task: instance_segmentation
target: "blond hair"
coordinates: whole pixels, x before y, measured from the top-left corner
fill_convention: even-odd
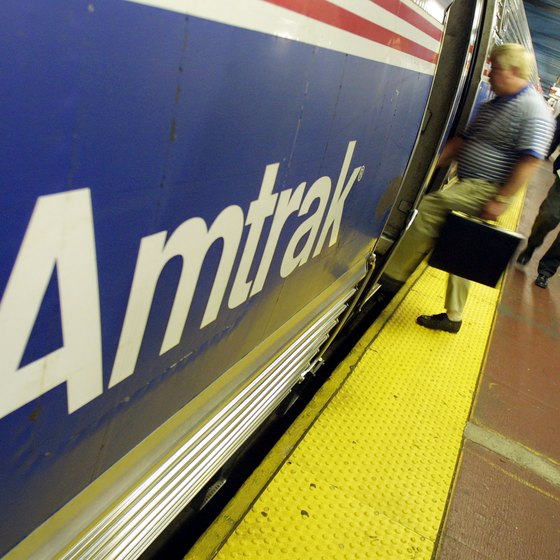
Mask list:
[[[533,73],[533,62],[532,57],[526,49],[522,45],[514,43],[506,43],[492,48],[491,57],[492,61],[497,61],[501,69],[508,70],[517,69],[517,75],[521,78],[529,80]]]

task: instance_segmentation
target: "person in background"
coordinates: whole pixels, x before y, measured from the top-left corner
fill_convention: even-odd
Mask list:
[[[558,226],[560,222],[560,156],[554,160],[553,169],[555,180],[542,204],[536,217],[526,247],[517,258],[517,262],[523,266],[529,262],[536,248],[541,246],[547,234]],[[549,279],[556,273],[560,265],[560,232],[555,240],[539,262],[538,267],[538,274],[534,284],[541,288],[547,288]],[[548,155],[549,158],[560,145],[560,113],[556,118],[556,130]]]
[[[530,84],[532,57],[522,45],[510,43],[495,47],[491,54],[490,85],[496,97],[481,106],[474,120],[461,135],[453,138],[444,147],[438,163],[441,168],[457,160],[459,179],[452,187],[427,195],[418,207],[419,213],[389,261],[380,282],[384,290],[395,293],[409,276],[422,258],[431,250],[449,211],[457,211],[495,221],[505,210],[512,196],[529,181],[538,167],[540,160],[545,158],[554,133],[554,118],[543,97]],[[467,299],[470,281],[450,274],[448,281],[445,302],[446,312],[433,315],[423,315],[417,318],[417,323],[426,328],[456,333],[461,329],[463,309]]]

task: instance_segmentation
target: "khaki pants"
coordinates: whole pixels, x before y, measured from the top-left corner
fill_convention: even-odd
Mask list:
[[[418,207],[419,213],[392,256],[384,272],[389,277],[398,281],[406,281],[419,263],[431,250],[449,211],[459,211],[474,216],[479,215],[483,206],[499,192],[500,185],[478,179],[464,179],[443,190],[427,195]],[[445,305],[447,313],[462,313],[467,298],[470,285],[470,281],[454,275],[449,275],[446,294]]]

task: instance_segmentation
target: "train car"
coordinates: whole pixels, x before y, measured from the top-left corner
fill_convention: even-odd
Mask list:
[[[321,375],[321,363],[332,342],[347,334],[355,314],[377,290],[382,269],[406,227],[423,192],[435,185],[434,163],[446,137],[468,118],[480,91],[489,47],[496,41],[529,39],[521,1],[379,0],[5,0],[0,21],[2,157],[0,195],[3,219],[0,268],[0,422],[2,459],[0,553],[8,558],[137,558],[189,503],[206,500],[223,481],[218,474],[308,375]]]

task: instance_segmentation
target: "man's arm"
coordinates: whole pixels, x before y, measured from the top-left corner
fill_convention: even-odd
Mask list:
[[[445,145],[439,158],[437,163],[437,167],[443,167],[451,164],[456,158],[457,154],[466,141],[462,138],[457,136],[450,139]]]
[[[508,199],[518,192],[531,178],[539,167],[541,160],[535,157],[526,155],[521,157],[515,166],[508,180],[495,198],[487,202],[483,208],[480,216],[484,219],[494,220],[506,210],[508,203]]]

